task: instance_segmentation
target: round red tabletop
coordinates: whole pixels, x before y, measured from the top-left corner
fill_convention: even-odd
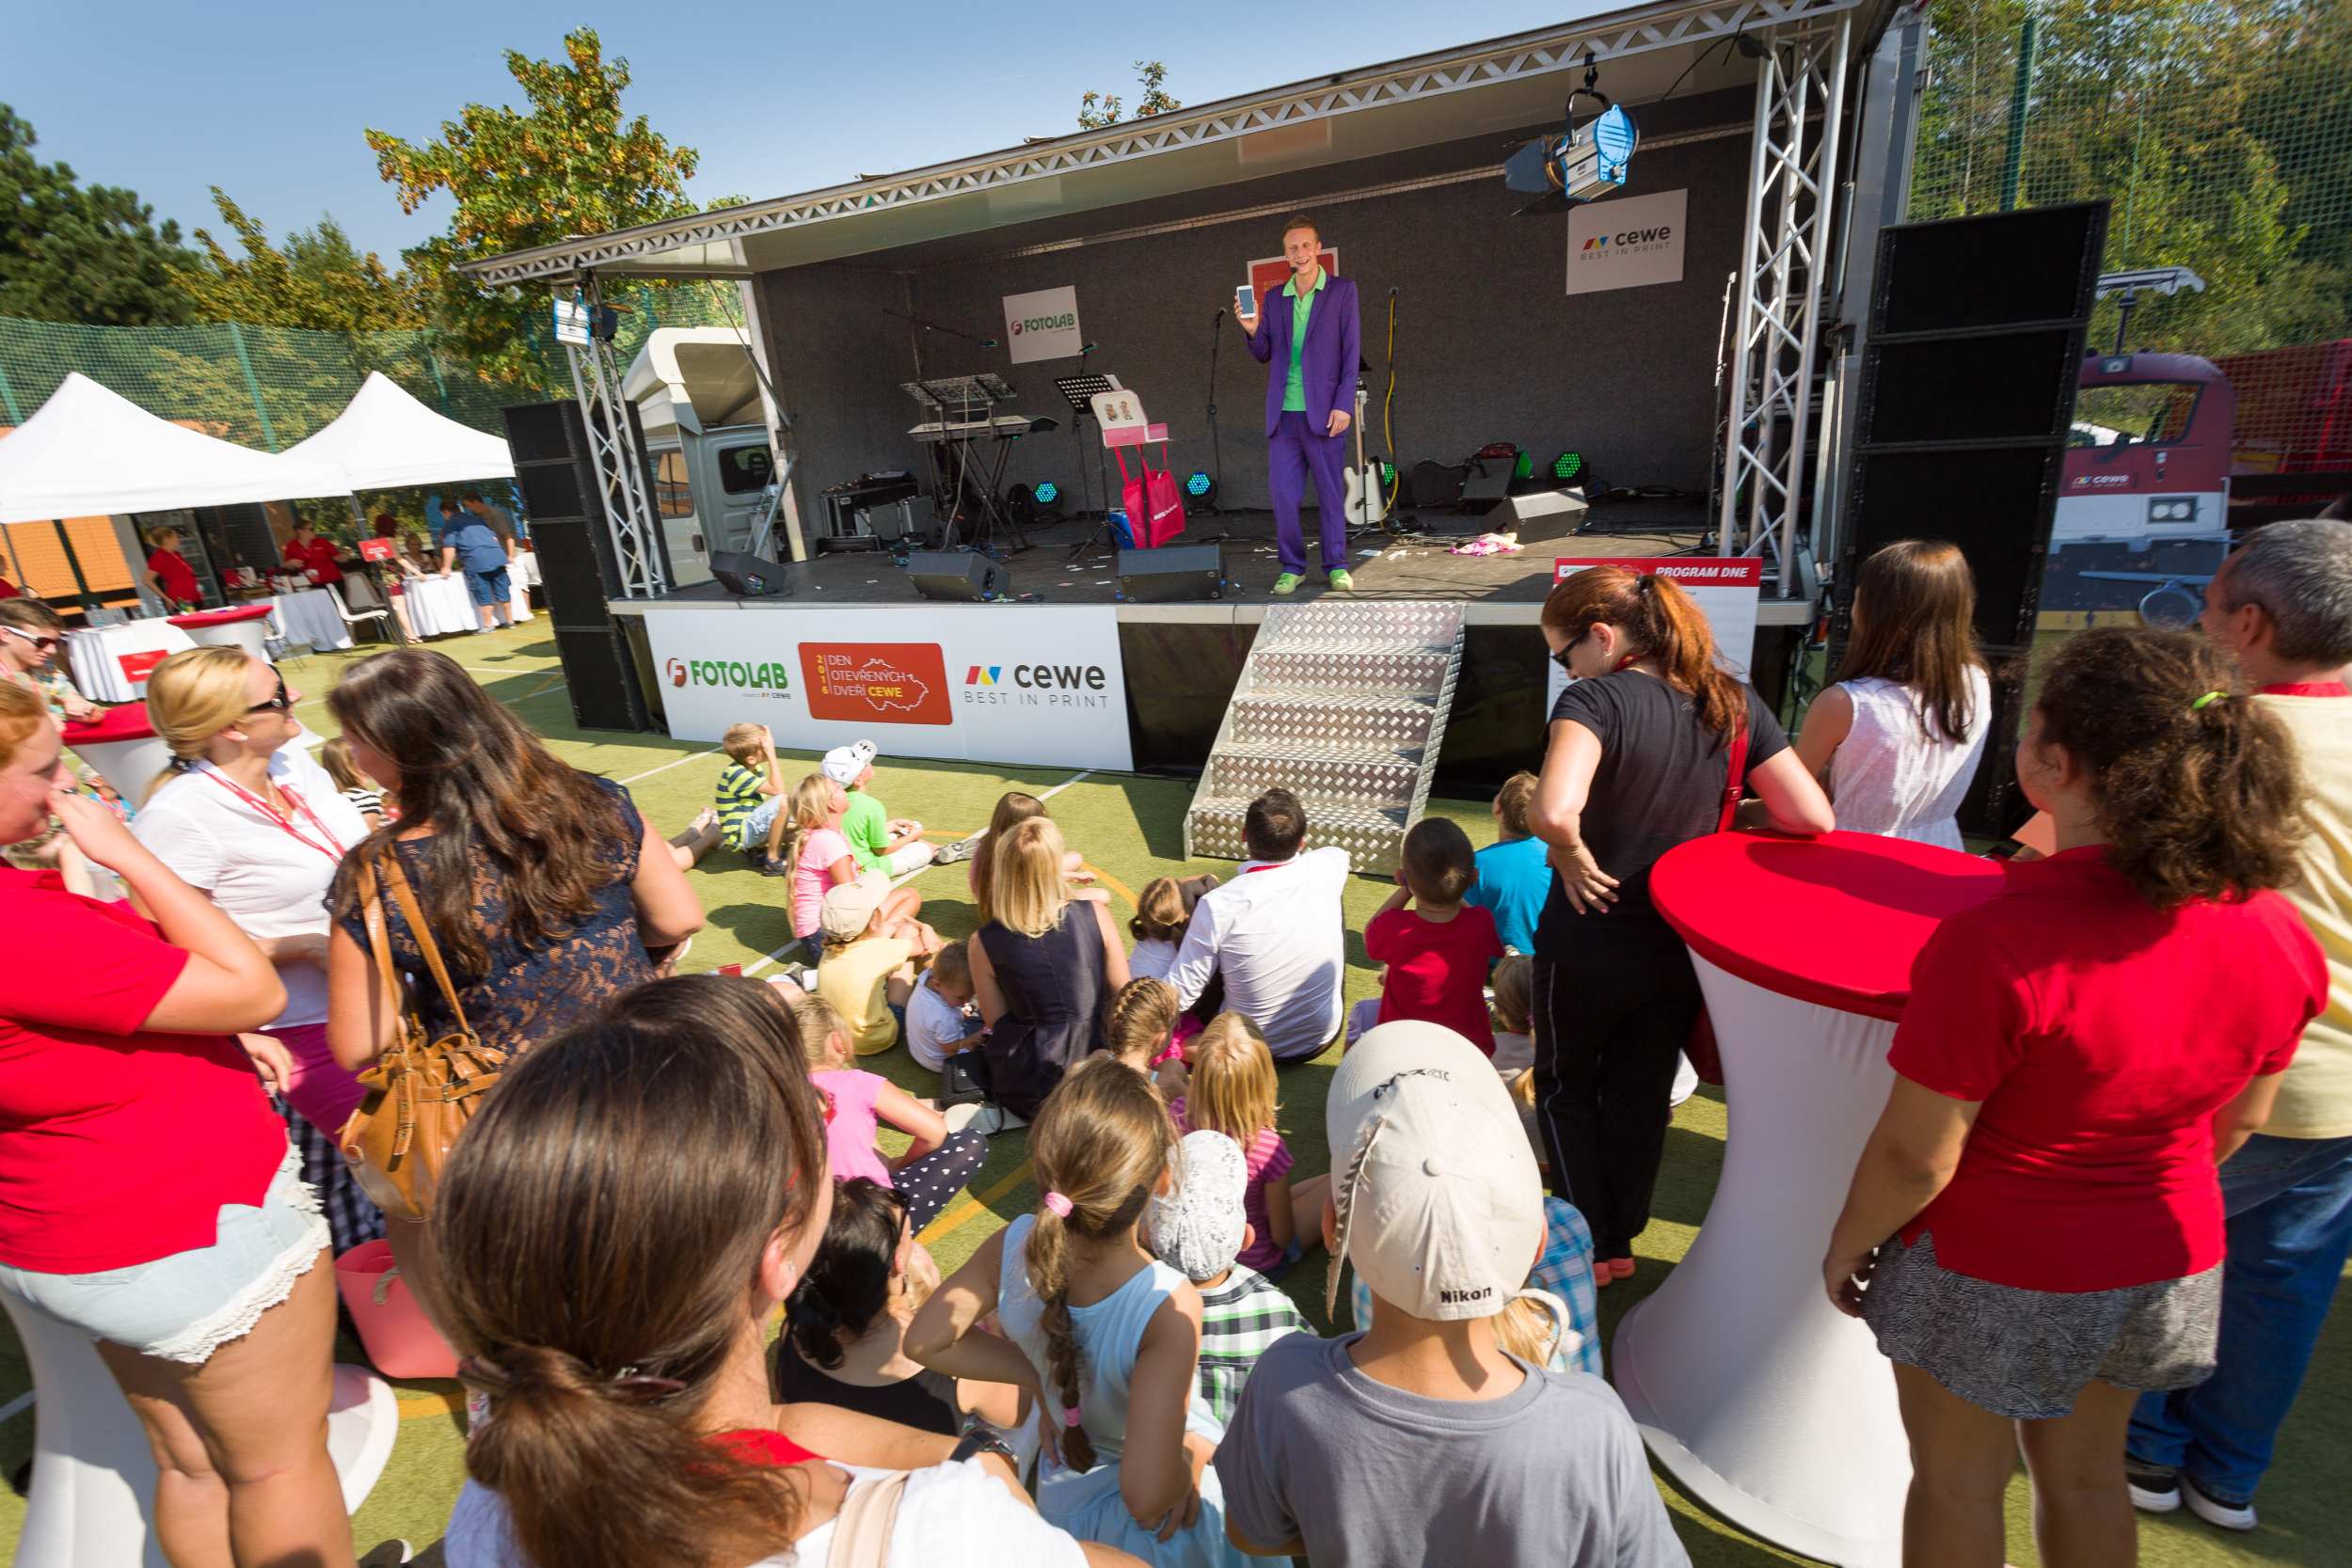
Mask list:
[[[62,727],[61,735],[64,744],[72,748],[86,744],[104,744],[151,738],[155,734],[143,703],[134,703],[106,709],[98,720],[86,723],[69,722]]]
[[[1697,956],[1766,990],[1832,1008],[1889,1021],[1899,1019],[1915,958],[1942,919],[1991,897],[2004,886],[2000,863],[1942,848],[1878,835],[1841,832],[1809,841],[1742,832],[1716,833],[1685,843],[1658,861],[1649,890],[1657,909]]]
[[[187,612],[167,617],[170,624],[184,628],[229,625],[266,617],[271,611],[271,607],[265,603],[261,605],[233,607],[225,609]]]

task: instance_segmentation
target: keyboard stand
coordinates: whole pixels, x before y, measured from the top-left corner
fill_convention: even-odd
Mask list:
[[[998,488],[1009,455],[1009,441],[999,441],[994,462],[980,486],[973,485],[972,437],[943,435],[943,439],[932,445],[933,467],[942,489],[954,498],[943,510],[935,491],[933,510],[942,522],[942,550],[964,549],[1000,556],[1021,553],[1032,547],[1024,531],[1005,515],[998,500]],[[914,381],[901,385],[931,419],[943,424],[977,423],[988,434],[999,404],[1009,401],[1012,389],[996,375],[984,375]],[[957,543],[958,525],[970,516],[969,544]]]

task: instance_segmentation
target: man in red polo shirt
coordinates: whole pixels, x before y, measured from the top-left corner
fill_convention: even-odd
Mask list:
[[[151,536],[152,548],[147,562],[149,569],[148,586],[164,601],[167,610],[195,608],[201,604],[202,591],[194,570],[181,553],[181,533],[174,528],[162,528]]]
[[[312,525],[306,521],[296,520],[293,535],[284,549],[284,559],[289,565],[311,574],[314,581],[322,586],[341,583],[343,575],[338,562],[339,547],[331,542],[318,537]]]

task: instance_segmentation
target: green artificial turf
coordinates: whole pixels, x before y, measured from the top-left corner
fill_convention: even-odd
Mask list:
[[[1053,792],[1048,809],[1112,893],[1115,911],[1131,911],[1133,893],[1154,876],[1206,869],[1231,874],[1228,863],[1183,861],[1181,821],[1193,789],[1189,781],[883,758],[873,787],[894,815],[920,818],[939,843],[981,828],[1002,791]],[[2248,1536],[2223,1535],[2182,1515],[2141,1523],[2140,1560],[2155,1568],[2252,1568],[2265,1564],[2335,1565],[2352,1561],[2352,1530],[2335,1520],[2331,1499],[2352,1495],[2352,1327],[2331,1323],[2259,1501],[2264,1528]],[[680,830],[709,800],[719,761],[706,745],[578,729],[544,625],[438,643],[577,766],[626,781],[640,809],[666,832]],[[423,1546],[438,1537],[463,1475],[462,1422],[446,1402],[452,1385],[399,1385],[407,1406],[395,1453],[355,1521],[361,1548],[396,1534]],[[1626,1309],[1661,1283],[1695,1237],[1720,1169],[1727,1112],[1712,1090],[1679,1110],[1636,1277],[1600,1292],[1604,1344]],[[721,849],[691,874],[708,918],[683,967],[695,971],[733,963],[773,974],[771,955],[790,941],[781,883],[758,876],[739,855]],[[1035,1203],[1022,1132],[998,1135],[971,1194],[940,1216],[928,1237],[943,1269],[952,1271],[987,1236]],[[1689,1502],[1661,1475],[1660,1483],[1695,1565],[1711,1568],[1804,1560],[1750,1538]],[[1283,1073],[1281,1125],[1302,1176],[1328,1168],[1321,1111],[1335,1056]],[[923,871],[911,883],[925,895],[924,916],[950,939],[968,936],[977,923],[961,865]],[[1349,1001],[1375,991],[1358,934],[1391,889],[1384,881],[1359,877],[1347,889]],[[306,695],[299,715],[315,730],[334,732],[322,699],[346,655],[289,662],[289,681]],[[2010,1560],[2022,1568],[2037,1568],[2022,1474],[2010,1492]],[[12,1472],[30,1452],[34,1419],[27,1410],[0,1424],[0,1467]],[[921,1095],[936,1087],[900,1049],[860,1062]],[[1485,801],[1432,800],[1428,811],[1455,819],[1482,845],[1493,836]],[[14,1338],[0,1323],[0,1406],[29,1386]],[[1320,1326],[1322,1269],[1311,1259],[1285,1287]],[[24,1503],[0,1490],[0,1541],[13,1548]]]

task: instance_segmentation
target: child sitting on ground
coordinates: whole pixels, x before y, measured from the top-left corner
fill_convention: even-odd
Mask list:
[[[831,1174],[838,1180],[865,1177],[903,1196],[909,1224],[916,1233],[969,1184],[986,1160],[987,1141],[976,1132],[950,1132],[943,1116],[879,1075],[855,1069],[848,1022],[823,997],[778,988],[775,994],[794,1008],[813,1084],[825,1098]],[[875,1145],[878,1125],[885,1123],[909,1135],[907,1153],[887,1161]]]
[[[861,871],[881,871],[894,878],[932,863],[936,851],[923,837],[923,825],[917,820],[890,818],[883,804],[870,792],[877,747],[869,740],[862,739],[827,751],[820,765],[825,774],[849,792],[849,806],[840,829],[850,842]]]
[[[966,942],[961,940],[942,945],[929,967],[915,982],[906,1006],[904,1025],[909,1054],[930,1071],[944,1071],[947,1057],[980,1046],[986,1026],[974,1007],[975,988],[971,977]]]
[[[1506,780],[1491,806],[1498,829],[1498,842],[1475,852],[1475,880],[1465,895],[1465,902],[1489,911],[1504,946],[1523,954],[1533,954],[1534,929],[1549,892],[1551,878],[1545,843],[1532,835],[1527,817],[1538,786],[1537,775],[1522,770]]]
[[[1188,1133],[1181,1140],[1180,1177],[1175,1193],[1151,1200],[1145,1232],[1155,1257],[1187,1275],[1200,1293],[1203,1307],[1198,1377],[1199,1396],[1220,1423],[1229,1420],[1252,1367],[1265,1348],[1293,1332],[1311,1331],[1291,1298],[1235,1259],[1254,1239],[1244,1212],[1248,1168],[1239,1147],[1223,1133],[1204,1131]]]
[[[1531,1069],[1534,1051],[1532,1037],[1532,959],[1521,954],[1509,954],[1497,962],[1491,976],[1491,1016],[1495,1049],[1492,1059],[1497,1071],[1512,1086]]]
[[[1146,883],[1137,897],[1137,913],[1128,922],[1135,944],[1128,959],[1131,978],[1166,979],[1172,969],[1194,911],[1201,897],[1220,884],[1213,873],[1182,879],[1162,876]]]
[[[1329,1177],[1311,1178],[1293,1189],[1289,1175],[1295,1162],[1275,1126],[1278,1104],[1274,1062],[1263,1035],[1248,1018],[1231,1011],[1217,1015],[1193,1042],[1189,1082],[1184,1094],[1170,1102],[1169,1109],[1183,1131],[1216,1131],[1232,1139],[1245,1154],[1248,1180],[1244,1212],[1254,1235],[1239,1255],[1241,1262],[1275,1281],[1303,1251],[1308,1233],[1318,1221]]]
[[[869,872],[825,892],[818,918],[825,947],[818,967],[816,992],[847,1019],[856,1054],[868,1055],[886,1051],[897,1041],[915,980],[915,959],[931,958],[941,946],[935,931],[918,922],[890,923],[887,901],[891,889],[881,873]]]
[[[1080,1539],[1116,1546],[1149,1563],[1202,1567],[1246,1562],[1226,1540],[1221,1492],[1205,1466],[1223,1430],[1194,1399],[1201,1298],[1178,1271],[1152,1258],[1139,1233],[1148,1197],[1173,1188],[1176,1136],[1162,1104],[1142,1077],[1098,1053],[1073,1066],[1041,1106],[1028,1136],[1041,1206],[986,1241],[917,1313],[904,1344],[917,1362],[953,1376],[1041,1387],[1057,1452],[1041,1458],[1035,1495],[1039,1516]],[[980,1328],[991,1310],[1002,1323],[1003,1338]]]
[[[1418,822],[1406,835],[1396,878],[1398,889],[1368,923],[1364,935],[1365,955],[1386,967],[1377,1018],[1380,1023],[1420,1019],[1452,1029],[1491,1057],[1496,1047],[1485,1000],[1485,982],[1490,965],[1504,955],[1493,917],[1487,910],[1462,902],[1478,873],[1467,835],[1452,821],[1432,817]]]
[[[789,804],[770,727],[751,722],[738,722],[723,732],[721,744],[729,760],[717,776],[714,800],[718,829],[725,844],[764,863],[776,816]]]
[[[968,855],[967,884],[982,924],[995,916],[990,901],[993,874],[991,852],[1019,822],[1050,815],[1042,801],[1025,792],[1010,791],[1001,796],[992,814],[990,825],[981,834],[950,847],[949,860]],[[1083,869],[1083,857],[1077,850],[1067,850],[1064,859],[1065,879],[1073,885],[1072,897],[1104,903],[1108,902],[1108,890],[1091,885],[1094,876]]]
[[[1104,1036],[1108,1053],[1152,1081],[1164,1099],[1183,1092],[1185,1085],[1185,1069],[1173,1037],[1181,1013],[1176,990],[1161,979],[1131,979],[1114,997],[1105,1019]]]

